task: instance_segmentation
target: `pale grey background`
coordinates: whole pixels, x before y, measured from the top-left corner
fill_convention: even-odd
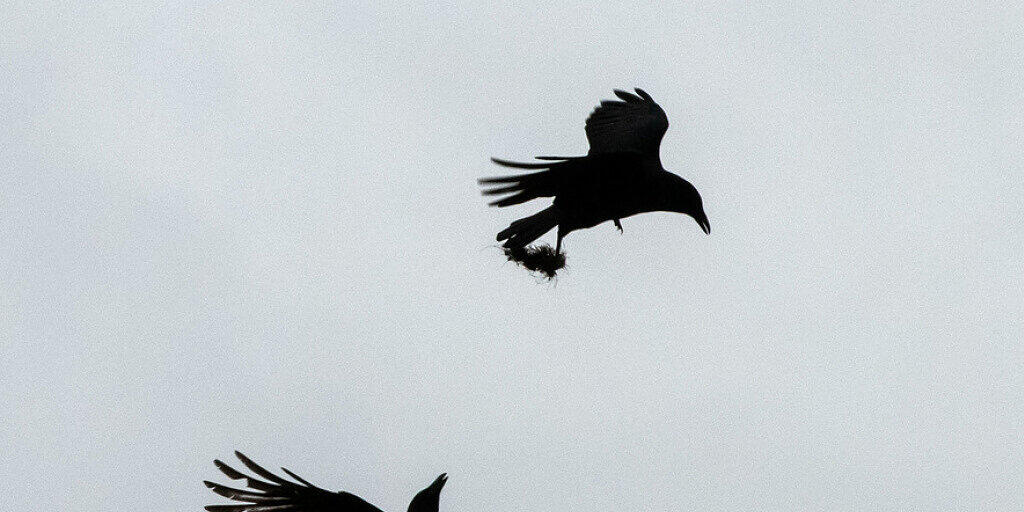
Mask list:
[[[1021,346],[1024,161],[1024,11],[1017,2],[909,3],[721,2],[685,6],[524,3],[514,6],[393,2],[249,5],[249,1],[120,6],[14,1],[1,9],[0,156],[0,349],[0,483],[9,510],[190,510],[219,501],[199,481],[219,475],[209,462],[238,448],[270,466],[283,465],[318,483],[355,492],[389,512],[402,512],[414,492],[447,470],[441,512],[647,510],[1011,510],[1024,508],[1024,351]],[[626,219],[621,237],[609,223],[566,240],[570,269],[551,286],[502,261],[492,235],[515,217],[541,208],[488,209],[474,179],[499,172],[486,158],[586,152],[582,120],[615,87],[643,86],[664,107],[673,123],[663,143],[663,162],[701,189],[714,232],[707,238],[690,218],[660,213]]]

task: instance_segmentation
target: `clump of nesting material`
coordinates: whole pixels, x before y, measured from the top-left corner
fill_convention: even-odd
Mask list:
[[[554,248],[545,244],[546,245],[521,247],[503,247],[507,259],[513,262],[532,272],[536,272],[541,274],[551,281],[556,275],[557,271],[565,267],[566,258],[564,253],[556,252]]]

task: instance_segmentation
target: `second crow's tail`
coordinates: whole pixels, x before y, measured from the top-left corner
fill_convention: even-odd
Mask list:
[[[523,248],[558,225],[557,207],[551,206],[531,216],[514,221],[511,225],[497,234],[497,241],[504,241],[503,246],[507,248]]]

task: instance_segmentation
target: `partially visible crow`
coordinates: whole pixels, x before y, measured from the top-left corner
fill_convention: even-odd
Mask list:
[[[518,204],[541,197],[554,197],[553,205],[536,214],[515,221],[496,236],[506,249],[521,249],[553,228],[558,227],[555,253],[560,253],[561,240],[572,231],[591,227],[609,220],[622,232],[621,218],[645,212],[664,211],[683,213],[693,217],[705,233],[710,234],[710,227],[699,192],[688,181],[663,169],[659,155],[660,143],[668,127],[667,116],[648,94],[639,88],[634,94],[615,89],[614,94],[623,101],[602,101],[586,120],[585,128],[590,147],[588,155],[572,157],[537,157],[540,163],[520,163],[491,158],[496,164],[507,167],[542,171],[527,174],[481,179],[484,195],[505,195],[489,205],[503,207]]]
[[[207,511],[216,512],[382,512],[377,507],[352,494],[345,492],[332,492],[313,485],[285,468],[280,469],[298,483],[287,480],[261,467],[237,450],[236,455],[242,463],[263,480],[239,472],[219,460],[213,462],[228,477],[235,480],[245,480],[249,490],[237,489],[204,480],[205,485],[217,494],[242,503],[234,505],[212,505],[204,507]],[[440,492],[447,479],[446,474],[442,474],[413,498],[407,512],[438,512]]]

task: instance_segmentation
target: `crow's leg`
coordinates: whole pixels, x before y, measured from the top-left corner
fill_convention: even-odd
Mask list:
[[[621,224],[620,219],[614,219],[613,221],[615,226],[620,232],[620,234],[623,233],[623,229]]]
[[[556,246],[556,255],[561,253],[560,252],[560,248],[563,236],[560,233],[557,237]]]

